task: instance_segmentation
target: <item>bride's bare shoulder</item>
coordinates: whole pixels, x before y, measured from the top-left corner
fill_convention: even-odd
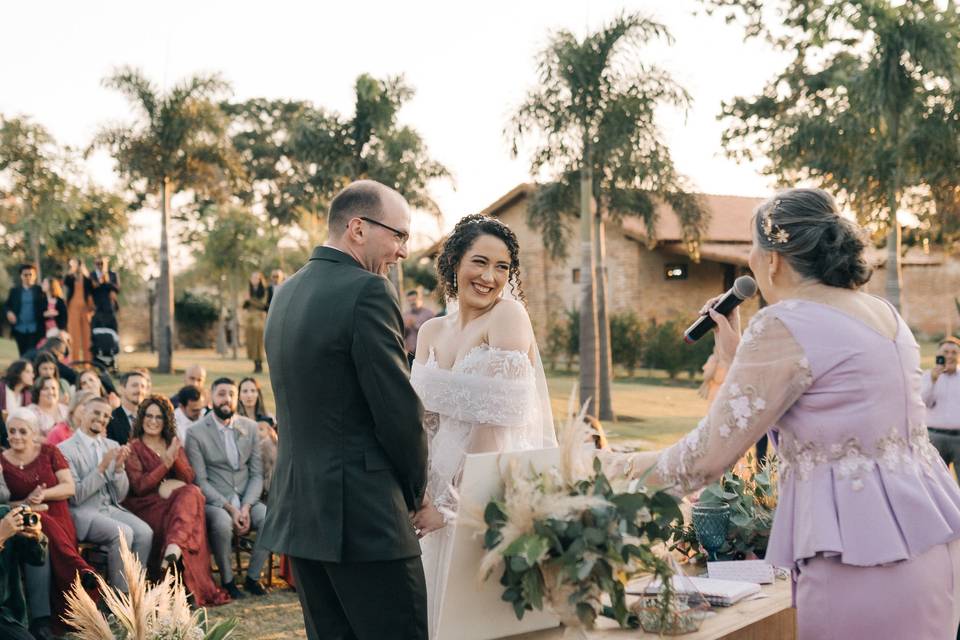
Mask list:
[[[490,346],[506,350],[514,350],[526,353],[532,348],[534,337],[531,322],[525,306],[518,301],[511,299],[502,299],[491,312],[488,330],[488,338]]]
[[[435,344],[438,335],[443,328],[444,317],[435,317],[426,321],[419,329],[417,337],[417,341],[416,360],[420,362],[426,362],[430,350]]]

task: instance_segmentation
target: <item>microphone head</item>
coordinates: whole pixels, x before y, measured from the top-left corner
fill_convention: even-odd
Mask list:
[[[741,276],[735,280],[732,289],[735,295],[742,300],[746,300],[756,295],[758,289],[756,281],[751,276]]]

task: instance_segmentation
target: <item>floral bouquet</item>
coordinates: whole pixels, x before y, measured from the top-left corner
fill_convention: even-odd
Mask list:
[[[173,573],[168,572],[162,582],[151,586],[139,561],[130,550],[121,532],[121,558],[129,592],[125,594],[110,587],[102,577],[98,575],[99,588],[109,613],[105,616],[83,588],[78,576],[66,598],[68,607],[66,622],[76,630],[68,636],[74,640],[226,640],[238,623],[231,618],[208,628],[205,617],[205,610],[191,611],[183,585]]]
[[[664,548],[677,522],[683,522],[676,498],[664,492],[649,492],[637,481],[610,480],[591,445],[590,429],[584,424],[582,411],[560,434],[561,462],[558,468],[540,472],[514,464],[503,470],[504,498],[491,500],[482,511],[471,514],[467,508],[466,521],[484,531],[483,544],[486,551],[479,570],[484,580],[498,569],[503,590],[502,599],[512,606],[519,620],[526,611],[548,607],[559,617],[571,634],[593,627],[599,614],[612,618],[623,628],[638,624],[625,603],[625,585],[637,573],[651,573],[666,583],[672,574],[670,563],[652,548],[658,544]]]

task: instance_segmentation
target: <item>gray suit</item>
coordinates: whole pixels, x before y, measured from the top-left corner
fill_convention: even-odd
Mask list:
[[[238,464],[236,468],[231,463],[214,414],[210,412],[193,424],[187,434],[185,449],[195,473],[195,482],[206,498],[206,516],[210,543],[224,584],[233,581],[231,547],[233,532],[233,520],[224,507],[228,502],[238,508],[249,504],[251,516],[251,529],[260,531],[266,515],[266,507],[260,500],[263,490],[262,464],[257,425],[254,421],[239,415],[233,416],[230,433],[234,436],[238,454]],[[251,556],[247,576],[254,580],[259,580],[263,565],[270,551],[260,544],[259,536]]]
[[[68,462],[75,485],[75,494],[69,502],[79,541],[101,545],[107,548],[110,584],[122,590],[126,589],[120,553],[120,533],[125,537],[129,547],[145,567],[151,550],[153,532],[150,526],[121,506],[129,490],[129,482],[125,471],[117,471],[113,462],[103,474],[98,471],[99,460],[84,434],[78,431],[70,438],[57,445]],[[119,448],[116,442],[102,437],[104,452]]]

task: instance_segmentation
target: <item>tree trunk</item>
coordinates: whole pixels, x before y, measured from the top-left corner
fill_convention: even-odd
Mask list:
[[[888,185],[887,194],[887,204],[890,216],[889,221],[890,227],[887,240],[887,252],[885,290],[886,297],[898,311],[902,312],[901,290],[902,286],[901,245],[901,226],[897,217],[901,179],[900,146],[899,134],[900,124],[900,114],[891,108],[888,113],[890,124],[890,138],[893,156],[895,160],[892,183]]]
[[[595,269],[593,232],[594,228],[592,206],[592,170],[589,144],[585,142],[580,177],[580,222],[581,280],[579,346],[580,384],[580,402],[587,405],[587,414],[595,415],[598,396],[598,351],[596,295],[594,285]]]
[[[615,420],[612,398],[612,382],[613,372],[609,317],[606,303],[607,299],[607,277],[605,243],[605,228],[604,216],[606,212],[605,206],[598,201],[597,213],[594,217],[595,223],[595,257],[596,267],[595,276],[599,367],[598,378],[599,384],[598,407],[598,419],[603,420]]]
[[[240,340],[240,325],[239,321],[240,307],[239,294],[238,289],[235,283],[231,283],[231,297],[233,304],[232,325],[233,323],[232,332],[233,336],[232,343],[232,360],[238,360],[238,348]]]
[[[174,308],[174,292],[169,251],[169,226],[170,186],[168,178],[164,178],[161,184],[161,236],[159,254],[159,264],[160,272],[157,290],[159,337],[158,373],[173,374]]]
[[[890,188],[887,199],[891,217],[890,228],[888,234],[886,251],[887,255],[886,264],[885,296],[898,311],[902,311],[901,291],[902,287],[901,234],[901,226],[896,217],[896,212],[898,208],[898,200],[895,189]]]

